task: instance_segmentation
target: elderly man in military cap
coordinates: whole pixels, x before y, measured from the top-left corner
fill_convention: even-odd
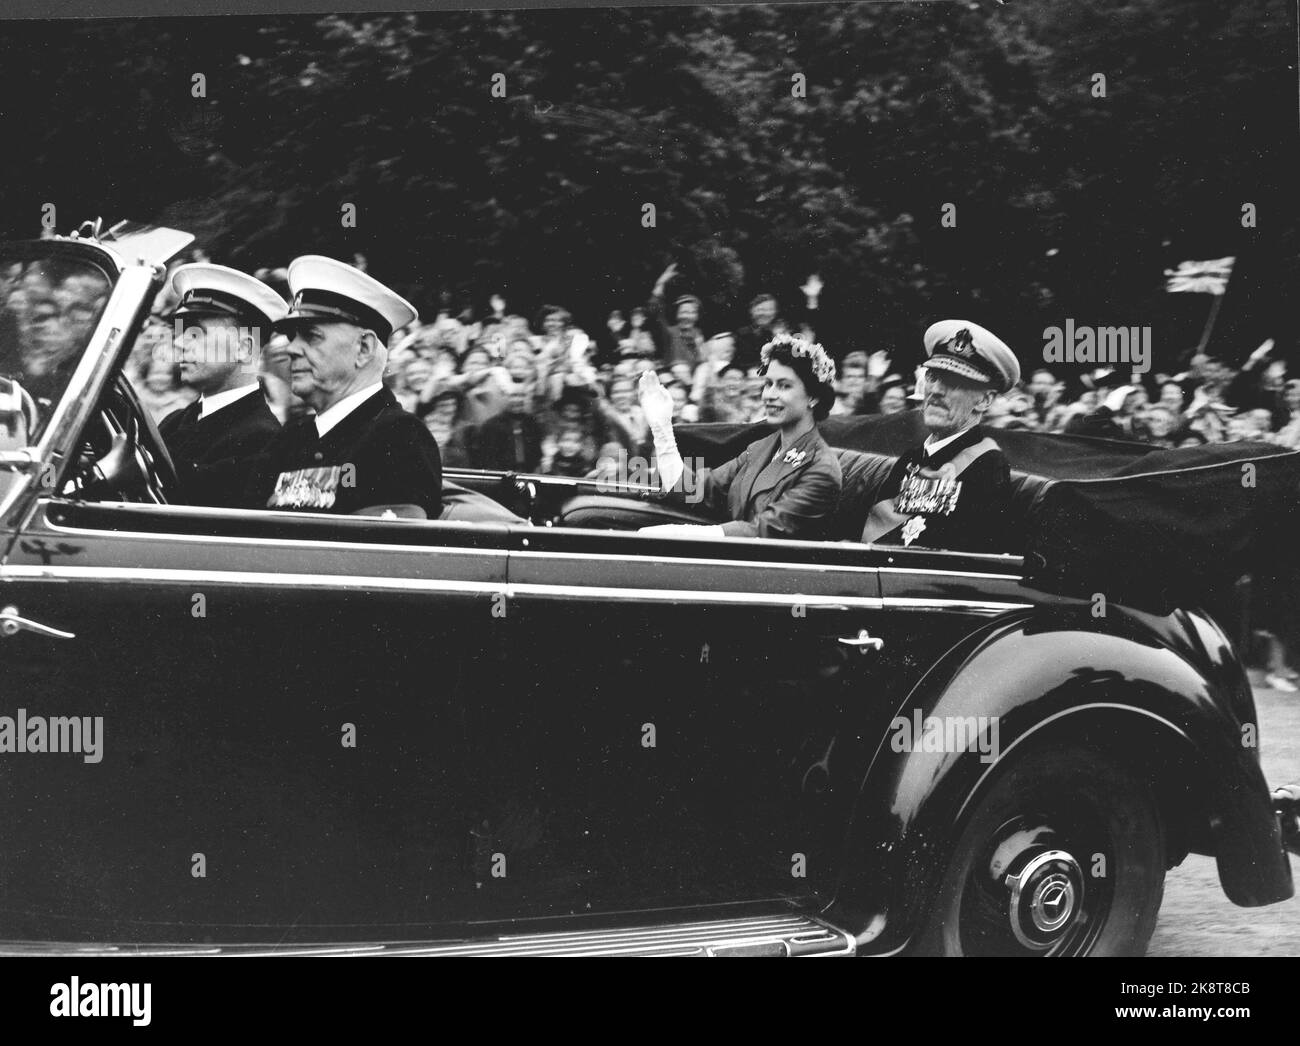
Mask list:
[[[175,463],[182,487],[174,499],[185,504],[235,507],[239,505],[253,459],[267,448],[282,427],[264,397],[258,378],[260,348],[270,339],[273,325],[287,314],[287,304],[281,296],[259,280],[226,266],[198,263],[179,266],[172,276],[174,295],[180,302],[171,315],[178,331],[173,343],[178,350],[181,380],[200,393],[197,401],[162,418],[158,428]]]
[[[273,509],[439,518],[441,505],[441,459],[436,441],[416,416],[402,409],[383,381],[391,332],[419,319],[415,307],[388,288],[356,268],[323,256],[302,256],[288,266],[292,309],[275,327],[289,336],[288,355],[291,389],[315,410],[289,423],[273,443],[246,497],[250,504]]]
[[[979,423],[997,395],[1009,391],[1020,379],[1020,368],[1016,356],[999,338],[981,326],[964,320],[943,320],[929,327],[923,338],[928,358],[924,366],[922,417],[929,434],[923,445],[899,457],[881,489],[882,498],[870,512],[861,538],[862,542],[917,544],[933,548],[977,552],[998,552],[1010,498],[1009,463],[995,442],[987,436]]]

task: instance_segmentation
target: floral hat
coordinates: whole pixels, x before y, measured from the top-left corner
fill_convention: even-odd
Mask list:
[[[789,346],[792,356],[808,358],[811,364],[814,375],[821,384],[831,384],[834,380],[836,372],[836,365],[821,345],[793,335],[781,333],[776,335],[760,349],[761,362],[765,366],[769,363],[774,349],[779,346]]]

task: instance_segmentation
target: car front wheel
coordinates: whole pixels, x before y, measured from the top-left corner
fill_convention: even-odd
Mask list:
[[[947,860],[922,929],[910,951],[931,955],[1141,955],[1154,929],[1162,897],[1165,869],[1165,846],[1159,808],[1148,784],[1117,760],[1089,747],[1040,749],[1012,759],[982,793]]]

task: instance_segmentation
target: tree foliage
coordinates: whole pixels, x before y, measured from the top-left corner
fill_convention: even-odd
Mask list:
[[[4,162],[0,222],[11,236],[37,233],[41,203],[55,202],[63,232],[90,215],[158,220],[193,230],[213,258],[251,269],[308,252],[367,256],[372,272],[434,308],[441,293],[476,304],[498,288],[519,308],[560,301],[593,326],[608,308],[638,302],[667,261],[678,260],[682,289],[701,294],[717,323],[738,322],[749,294],[769,288],[789,300],[812,270],[828,283],[825,339],[836,349],[914,346],[921,326],[942,315],[966,315],[1024,342],[1065,316],[1102,324],[1160,322],[1171,338],[1188,338],[1199,302],[1167,302],[1160,271],[1181,257],[1241,254],[1248,299],[1225,313],[1225,337],[1249,338],[1259,325],[1279,325],[1271,291],[1296,278],[1297,235],[1285,184],[1295,165],[1294,24],[1282,0],[1137,0],[1079,5],[1027,0],[1001,9],[966,3],[477,12],[420,15],[186,19],[6,25],[0,34]],[[1244,201],[1259,206],[1259,229],[1241,229]],[[956,228],[940,225],[943,204],[956,204]],[[357,206],[356,228],[341,225],[343,203]],[[1094,75],[1106,76],[1106,98],[1093,96]],[[504,75],[505,97],[493,97],[492,75]],[[653,229],[641,223],[645,203],[657,209]],[[195,97],[194,74],[205,76],[206,96]],[[792,90],[796,73],[806,78],[806,98]]]

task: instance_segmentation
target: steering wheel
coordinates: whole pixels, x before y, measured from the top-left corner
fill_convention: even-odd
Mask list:
[[[134,410],[130,412],[127,433],[130,440],[145,456],[147,464],[152,466],[163,492],[176,493],[180,487],[180,480],[174,463],[163,439],[150,413],[142,405],[138,415]],[[143,425],[139,424],[142,417]]]

